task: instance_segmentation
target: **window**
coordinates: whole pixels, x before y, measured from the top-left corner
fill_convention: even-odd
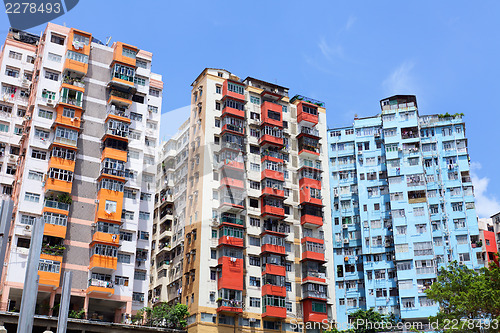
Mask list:
[[[221,94],[222,92],[222,87],[218,85],[216,87],[216,92],[217,94]]]
[[[129,278],[127,277],[119,276],[115,276],[115,285],[128,286],[129,284]]]
[[[39,109],[38,116],[42,118],[51,119],[53,118],[53,113],[52,111],[42,110],[44,109]]]
[[[142,281],[146,280],[146,271],[142,270],[135,270],[134,273],[134,279],[137,280],[144,280]]]
[[[50,80],[57,81],[59,80],[59,75],[58,73],[46,70],[45,72],[45,76],[44,76],[45,78]]]
[[[145,231],[139,231],[139,239],[142,240],[149,240],[149,232]]]
[[[44,176],[44,173],[31,170],[29,170],[28,177],[28,179],[30,179],[38,181],[42,181]]]
[[[117,204],[117,202],[115,201],[106,200],[105,205],[105,211],[108,213],[112,213],[116,212]]]
[[[250,169],[251,171],[255,171],[260,172],[260,164],[254,163],[250,163]]]
[[[19,69],[10,67],[6,67],[6,70],[5,75],[8,76],[16,78],[20,77],[19,76]]]
[[[129,220],[133,220],[134,218],[134,212],[132,211],[122,210],[122,219]]]
[[[253,104],[260,105],[261,102],[259,97],[251,96],[250,97],[250,102]]]
[[[29,225],[33,225],[34,221],[35,223],[36,217],[34,216],[22,214],[20,219],[20,223],[22,224]]]
[[[4,123],[0,123],[0,132],[9,132],[9,125]]]
[[[261,299],[259,298],[250,297],[250,307],[256,307],[260,308],[261,306]]]
[[[251,236],[249,236],[249,245],[254,246],[260,246],[260,238]]]
[[[146,221],[150,219],[150,214],[149,212],[139,211],[139,219],[143,220],[147,220]]]
[[[252,286],[256,287],[260,287],[260,278],[256,277],[250,276],[249,281],[249,285]]]
[[[134,50],[123,47],[122,52],[122,54],[123,56],[135,59],[136,57],[136,51],[134,51]]]
[[[26,192],[25,195],[25,201],[33,202],[38,203],[40,200],[40,194],[33,193],[29,192]]]
[[[249,265],[254,266],[260,266],[260,257],[254,256],[249,256]]]
[[[7,166],[6,173],[10,175],[15,175],[17,168],[15,165],[12,165],[8,164]]]
[[[9,58],[11,58],[17,60],[22,60],[22,54],[14,51],[9,51]]]
[[[144,293],[137,292],[133,292],[132,299],[133,301],[140,302],[144,302]]]
[[[147,69],[147,63],[148,65],[147,61],[143,61],[143,60],[136,59],[136,66],[140,68]]]
[[[120,240],[127,241],[132,241],[132,234],[131,232],[121,231],[120,232]]]
[[[136,121],[142,121],[142,115],[134,112],[130,112],[130,119]]]
[[[125,263],[130,264],[131,260],[131,255],[123,253],[118,253],[117,261],[121,263]]]
[[[49,131],[45,131],[37,128],[36,127],[34,133],[35,137],[42,139],[43,140],[49,139],[50,133]]]
[[[255,181],[250,180],[249,183],[250,181],[250,188],[253,189],[260,190],[260,183]]]
[[[250,225],[256,227],[260,227],[260,219],[256,218],[250,217]]]
[[[49,52],[48,55],[48,60],[55,62],[60,63],[62,58],[60,55],[52,53]]]
[[[40,259],[39,262],[39,266],[38,270],[41,271],[56,273],[59,273],[60,271],[60,262],[56,261],[49,260],[45,259]]]
[[[159,97],[160,95],[160,90],[152,88],[150,88],[149,93],[149,95],[156,97]]]
[[[211,259],[217,259],[217,250],[211,249]]]

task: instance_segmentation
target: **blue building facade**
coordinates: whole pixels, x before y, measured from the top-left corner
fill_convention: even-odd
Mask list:
[[[452,261],[457,261],[471,268],[479,269],[478,259],[480,255],[479,232],[472,185],[469,172],[469,161],[464,123],[460,114],[419,116],[415,95],[397,95],[381,101],[381,113],[373,117],[355,119],[352,127],[330,129],[328,135],[332,213],[337,321],[341,325],[348,323],[349,313],[361,309],[373,308],[382,313],[393,313],[401,319],[424,322],[438,311],[438,306],[423,293],[436,279],[438,268]]]

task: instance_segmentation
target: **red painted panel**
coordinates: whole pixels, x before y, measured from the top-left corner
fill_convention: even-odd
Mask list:
[[[265,268],[262,274],[263,275],[267,274],[281,276],[286,276],[286,268],[283,266],[276,265],[272,264],[267,264],[266,263]]]
[[[308,203],[318,205],[322,205],[322,200],[317,198],[312,198],[310,195],[310,188],[308,188],[304,186],[305,187],[300,187],[300,203],[303,204]],[[319,188],[321,187],[317,188],[315,189],[321,189]]]
[[[282,159],[275,157],[267,155],[263,155],[261,158],[261,163],[267,160],[270,161],[278,163],[283,163],[283,159]]]
[[[221,266],[222,271],[221,276],[218,280],[218,289],[222,289],[243,290],[243,259],[233,259],[229,257],[221,257],[218,261]]]
[[[315,238],[311,237],[303,237],[301,240],[301,242],[302,244],[308,241],[311,242],[317,243],[324,244],[324,240],[322,239]]]
[[[282,110],[282,106],[271,102],[266,101],[262,103],[261,108],[261,122],[272,126],[276,126],[282,128],[283,126]],[[270,110],[276,112],[280,114],[280,119],[279,121],[268,117],[268,110]]]
[[[286,253],[285,248],[284,246],[281,246],[269,244],[263,244],[261,247],[261,251],[262,253],[266,252],[270,252],[278,254],[282,254],[284,255]]]
[[[233,178],[226,177],[221,179],[221,185],[224,186],[228,186],[235,187],[244,188],[244,184],[243,180],[233,179],[235,178]]]
[[[245,116],[245,112],[246,111],[237,109],[227,106],[222,110],[222,117],[227,116],[234,116],[240,118],[244,118]]]
[[[302,302],[303,306],[304,322],[321,322],[326,319],[327,321],[327,313],[313,312],[312,309],[312,300],[305,300]]]
[[[271,144],[279,146],[283,146],[283,138],[279,138],[271,135],[265,134],[260,137],[259,142],[260,145],[265,144]]]
[[[299,187],[301,188],[307,186],[307,187],[311,187],[321,189],[321,182],[322,181],[309,178],[301,178],[299,181]]]
[[[265,206],[263,205],[261,209],[261,214],[264,215],[272,215],[282,217],[284,217],[284,208],[282,208],[266,205]]]
[[[306,122],[316,125],[318,122],[318,115],[314,115],[304,112],[303,111],[303,105],[307,105],[308,106],[317,108],[317,106],[304,102],[299,102],[297,106],[297,120],[299,123],[303,121]]]
[[[261,179],[269,178],[281,181],[284,181],[284,173],[282,172],[272,170],[268,169],[264,169],[261,173]]]
[[[270,284],[266,284],[262,286],[262,295],[272,295],[277,296],[286,297],[286,287],[275,286]]]
[[[273,196],[280,197],[284,198],[284,190],[273,189],[273,188],[268,187],[264,187],[262,190],[262,195],[269,195]]]
[[[302,260],[309,260],[326,261],[324,260],[325,258],[324,253],[321,253],[309,251],[306,251],[302,253]]]
[[[225,159],[221,161],[222,167],[229,167],[240,170],[244,170],[244,163],[228,159]]]
[[[230,125],[226,124],[222,126],[221,133],[222,134],[226,133],[224,132],[230,133],[236,135],[244,136],[245,134],[245,129],[243,128],[242,127],[241,132],[234,130]]]
[[[306,276],[306,277],[302,279],[302,281],[303,283],[308,282],[317,282],[326,283],[326,279],[319,278],[315,277]]]
[[[286,317],[286,308],[267,305],[265,308],[265,312],[262,315],[263,318],[268,317],[278,318],[282,318],[285,319]]]
[[[323,225],[323,219],[321,216],[307,215],[308,214],[301,216],[301,225],[305,225],[305,224],[319,227]]]
[[[244,101],[245,99],[244,95],[233,92],[228,90],[228,82],[230,82],[230,80],[226,80],[223,85],[222,94],[222,95],[226,97],[230,97],[235,99],[242,100]],[[240,85],[242,85],[234,81],[231,81],[232,83]]]
[[[219,246],[224,245],[239,247],[244,247],[244,244],[243,239],[235,237],[227,236],[222,236],[219,240],[218,242]]]
[[[235,307],[223,306],[219,306],[216,311],[219,312],[239,313],[241,313],[243,312],[242,308]]]

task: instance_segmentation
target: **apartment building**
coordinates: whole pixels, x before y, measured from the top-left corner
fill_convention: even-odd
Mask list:
[[[489,267],[489,265],[492,261],[498,265],[499,261],[496,255],[498,252],[498,244],[497,240],[500,229],[497,224],[500,223],[500,218],[497,213],[490,218],[480,218],[478,221],[479,225],[480,239],[480,243],[482,252],[482,257],[480,262],[484,263],[485,267]]]
[[[150,285],[148,299],[149,306],[153,306],[159,302],[166,302],[172,305],[181,302],[184,249],[184,236],[187,183],[189,143],[189,118],[179,129],[178,133],[167,142],[162,143],[158,153],[158,159],[154,217],[152,233],[151,263],[150,270]]]
[[[155,249],[153,253],[151,302],[180,300],[189,307],[188,330],[192,332],[232,332],[236,329],[258,331],[270,330],[299,331],[294,324],[332,319],[334,295],[326,281],[333,276],[332,253],[324,250],[332,247],[331,232],[328,221],[330,214],[329,179],[321,174],[328,164],[325,148],[326,116],[323,103],[302,96],[288,97],[288,88],[249,77],[243,80],[226,70],[207,68],[192,83],[191,112],[187,127],[165,145],[160,159],[154,229]]]
[[[364,118],[355,118],[353,126],[329,130],[328,136],[334,241],[335,289],[338,323],[347,323],[350,312],[360,309],[374,308],[381,313],[392,313],[404,320],[424,320],[437,312],[439,306],[425,296],[424,292],[436,279],[437,269],[455,260],[468,267],[476,269],[482,266],[478,224],[474,203],[474,194],[469,172],[469,159],[465,134],[465,125],[461,114],[419,116],[415,95],[388,97],[380,102],[381,113],[376,116]]]
[[[2,51],[2,92],[13,93],[1,101],[3,113],[12,115],[7,136],[0,138],[11,155],[16,155],[16,146],[19,157],[12,158],[16,171],[13,192],[15,204],[10,243],[5,260],[7,266],[2,277],[1,310],[19,310],[32,227],[41,217],[45,222],[43,244],[39,268],[39,288],[36,313],[53,315],[60,298],[62,272],[73,271],[71,310],[85,310],[87,318],[113,322],[125,322],[133,312],[146,304],[145,297],[149,288],[149,256],[155,192],[156,153],[163,84],[160,76],[151,72],[152,54],[129,44],[115,42],[110,46],[105,45],[87,32],[49,23],[39,38],[11,29]],[[4,190],[8,178],[2,175]],[[11,157],[2,164],[11,165]],[[20,116],[22,127],[17,131]]]

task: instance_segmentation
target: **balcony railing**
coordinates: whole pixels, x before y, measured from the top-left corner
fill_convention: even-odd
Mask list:
[[[107,281],[95,279],[89,279],[88,281],[88,285],[89,287],[92,286],[108,288],[112,288],[114,287],[112,282],[111,281]]]
[[[261,157],[268,156],[276,158],[283,160],[283,154],[279,152],[274,151],[270,151],[266,150],[261,153]]]
[[[221,217],[220,220],[222,222],[236,224],[240,225],[244,225],[244,220],[242,219],[226,217]]]
[[[68,104],[80,107],[82,106],[82,101],[73,98],[65,97],[61,97],[60,100],[61,104],[62,103]]]
[[[318,298],[322,298],[326,299],[327,298],[327,294],[326,292],[314,291],[303,291],[303,298],[309,298],[307,297]]]
[[[218,306],[219,307],[223,306],[228,307],[238,308],[242,308],[243,304],[243,302],[242,301],[234,300],[219,299],[217,302]]]
[[[85,88],[85,84],[84,84],[83,80],[69,77],[64,77],[63,79],[63,83],[70,84],[77,87],[84,88]]]
[[[117,136],[124,137],[122,138],[126,138],[129,136],[129,132],[130,131],[126,130],[111,129],[107,128],[105,134]]]
[[[107,110],[107,114],[111,114],[116,115],[121,117],[130,118],[129,114],[126,110],[126,109],[119,108],[114,105],[108,105]]]
[[[101,170],[101,174],[105,174],[115,176],[121,177],[125,177],[125,171],[123,170],[119,170],[112,168],[102,168]]]
[[[303,278],[310,277],[325,279],[326,279],[326,273],[322,272],[314,271],[306,271],[304,272],[303,273]]]
[[[300,133],[305,134],[306,134],[319,137],[319,131],[316,129],[311,128],[307,127],[301,127],[300,129]]]
[[[435,272],[435,267],[419,267],[421,268],[416,268],[416,274],[434,274]]]
[[[69,204],[60,202],[53,200],[45,200],[45,207],[59,209],[68,211],[70,206]]]

